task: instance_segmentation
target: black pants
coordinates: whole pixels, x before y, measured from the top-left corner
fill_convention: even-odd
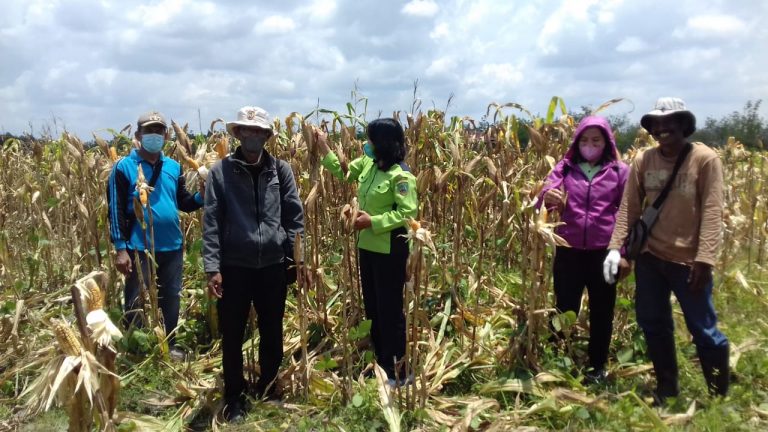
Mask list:
[[[256,389],[260,397],[276,377],[283,357],[283,320],[287,290],[283,265],[279,264],[259,269],[236,267],[221,267],[223,296],[218,301],[218,310],[222,334],[223,364],[225,392],[225,400],[232,401],[245,392],[246,384],[243,375],[243,357],[242,346],[251,304],[253,304],[256,311],[260,338],[259,349],[259,363],[261,374]]]
[[[588,290],[590,334],[588,352],[590,366],[596,369],[604,368],[608,355],[608,351],[611,339],[616,295],[616,284],[609,284],[605,282],[603,274],[603,263],[607,250],[583,250],[561,247],[557,247],[553,266],[554,288],[556,299],[556,307],[560,312],[573,311],[579,313],[582,295],[585,285]]]
[[[158,293],[158,301],[163,317],[164,326],[168,341],[172,347],[175,343],[175,333],[171,333],[176,329],[180,310],[180,295],[182,286],[183,256],[182,250],[163,252],[156,252],[153,260],[157,263],[156,271],[156,278]],[[138,265],[135,261],[134,251],[128,250],[132,263],[132,273],[126,277],[124,291],[124,315],[123,320],[126,328],[132,327],[142,327],[142,313],[143,306],[139,300],[140,286],[138,275]],[[150,266],[147,256],[144,252],[138,252],[145,287],[149,285]]]
[[[371,336],[374,346],[374,350],[378,364],[385,370],[389,378],[395,379],[395,362],[401,360],[405,353],[406,338],[405,327],[405,319],[403,311],[403,297],[406,274],[406,263],[408,255],[408,246],[404,238],[398,236],[405,230],[398,229],[392,232],[390,254],[383,254],[360,249],[359,262],[364,304],[367,318],[372,321],[371,330]],[[404,370],[398,370],[398,376],[404,378]]]

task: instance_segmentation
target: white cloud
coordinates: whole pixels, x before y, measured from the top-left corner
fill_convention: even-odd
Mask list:
[[[118,73],[117,69],[107,68],[99,68],[86,74],[86,81],[93,91],[98,91],[105,90],[112,85]]]
[[[307,15],[308,19],[318,21],[325,21],[335,16],[338,8],[337,0],[312,0],[306,7],[299,8],[299,12]]]
[[[437,14],[439,10],[439,6],[434,1],[430,0],[412,0],[401,8],[402,13],[413,16],[426,17],[431,17]]]
[[[432,31],[428,36],[432,39],[439,39],[444,38],[449,35],[450,32],[448,24],[444,23],[439,23],[441,24],[436,25]]]
[[[156,27],[165,25],[175,19],[177,15],[181,13],[187,5],[187,0],[163,0],[163,1],[146,5],[141,5],[131,12],[130,16],[135,23],[148,27]]]
[[[266,18],[257,24],[254,29],[257,34],[284,34],[293,31],[296,27],[295,22],[290,18],[278,15],[274,15]]]
[[[726,15],[699,15],[689,18],[687,21],[685,27],[675,29],[673,35],[679,38],[709,38],[713,37],[726,38],[737,36],[744,35],[749,29],[746,23],[737,17]]]
[[[457,63],[455,59],[451,57],[441,57],[443,58],[434,59],[426,70],[426,75],[429,77],[445,74],[451,72],[455,67]]]
[[[240,105],[261,104],[277,118],[295,112],[308,113],[317,106],[343,112],[355,85],[368,101],[368,117],[411,108],[414,81],[419,81],[416,97],[423,101],[423,108],[443,107],[452,93],[451,114],[480,118],[490,102],[518,102],[533,112],[544,112],[553,94],[564,97],[568,107],[595,106],[613,97],[627,97],[635,104],[634,121],[661,95],[676,94],[684,98],[700,118],[717,117],[741,109],[746,101],[759,99],[768,89],[768,57],[759,49],[768,45],[768,0],[747,0],[725,4],[724,0],[647,0],[642,3],[618,0],[422,0],[390,2],[371,0],[295,0],[244,3],[238,0],[27,0],[7,2],[0,17],[0,49],[4,61],[0,73],[0,131],[18,132],[28,129],[31,121],[38,132],[54,112],[74,133],[87,138],[92,130],[133,124],[137,114],[153,106],[180,122],[197,125],[198,106],[203,125],[218,117],[231,118]]]
[[[616,48],[616,52],[627,53],[634,53],[644,51],[648,49],[648,44],[641,39],[637,37],[632,36],[624,39]]]

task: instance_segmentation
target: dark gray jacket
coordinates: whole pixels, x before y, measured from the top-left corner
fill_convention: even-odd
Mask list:
[[[264,165],[255,184],[238,147],[235,153],[214,164],[207,177],[203,223],[203,256],[204,268],[207,273],[219,272],[222,266],[235,266],[253,268],[261,268],[283,262],[285,256],[292,257],[295,234],[304,232],[303,211],[291,168],[287,162],[279,160],[264,152]]]

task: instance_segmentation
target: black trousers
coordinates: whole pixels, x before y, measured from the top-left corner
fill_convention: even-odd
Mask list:
[[[278,264],[259,269],[236,267],[221,267],[223,295],[218,301],[218,308],[222,337],[223,358],[222,363],[224,375],[225,400],[232,401],[245,392],[246,384],[243,374],[243,357],[242,346],[251,304],[256,310],[260,338],[258,359],[261,373],[256,389],[260,397],[276,377],[283,357],[283,320],[287,291],[283,264]]]
[[[180,295],[182,287],[183,259],[183,253],[181,249],[176,251],[156,252],[154,258],[157,265],[156,272],[156,278],[158,293],[158,302],[162,313],[165,330],[170,347],[174,345],[176,334],[172,333],[177,327],[180,309]],[[139,264],[135,262],[134,251],[130,250],[128,252],[132,261],[132,273],[126,277],[124,289],[124,314],[123,321],[126,328],[132,326],[141,328],[143,320],[141,316],[143,305],[139,302],[140,285],[137,268]],[[138,252],[144,282],[144,286],[149,286],[149,278],[150,270],[148,256],[143,252]]]
[[[604,368],[608,355],[608,351],[611,339],[616,297],[616,284],[609,284],[605,282],[603,274],[603,262],[607,254],[607,250],[583,250],[561,247],[557,247],[553,267],[554,289],[556,300],[556,307],[560,312],[573,311],[579,313],[582,295],[585,285],[588,292],[590,335],[588,347],[589,362],[591,367],[598,369]]]
[[[385,254],[359,249],[359,256],[360,273],[366,317],[372,321],[371,330],[371,335],[378,364],[385,370],[389,378],[395,379],[395,363],[401,360],[405,353],[406,338],[405,319],[403,311],[403,300],[404,286],[406,279],[406,265],[408,254],[408,245],[404,238],[398,236],[405,233],[405,229],[397,229],[392,232],[390,254]],[[398,376],[404,378],[404,369],[398,371]]]

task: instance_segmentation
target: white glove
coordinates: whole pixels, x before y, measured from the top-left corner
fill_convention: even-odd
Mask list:
[[[615,249],[610,249],[603,263],[603,272],[604,278],[607,283],[612,284],[616,282],[616,277],[618,272],[621,256],[619,250]]]

